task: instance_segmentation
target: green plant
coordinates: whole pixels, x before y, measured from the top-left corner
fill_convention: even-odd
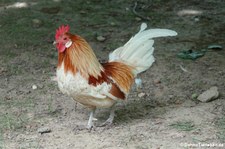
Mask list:
[[[180,131],[191,131],[195,129],[195,126],[193,122],[191,121],[180,121],[176,122],[172,124],[169,125],[170,127],[176,129]]]

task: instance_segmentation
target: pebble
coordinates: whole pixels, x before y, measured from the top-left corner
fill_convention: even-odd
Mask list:
[[[51,131],[51,129],[47,127],[42,127],[38,129],[37,132],[42,134],[45,133],[50,133]]]
[[[0,74],[7,71],[6,70],[6,69],[2,67],[0,69]]]
[[[154,84],[160,84],[161,82],[161,80],[159,79],[155,79],[154,82]]]
[[[175,95],[168,95],[169,99],[172,99],[174,96]]]
[[[145,96],[146,94],[142,92],[143,93],[139,93],[138,96],[140,98]]]
[[[37,89],[37,85],[32,85],[32,89],[35,90]]]
[[[5,98],[7,100],[11,100],[12,96],[11,98],[9,95],[6,95]]]
[[[202,102],[209,102],[218,98],[219,94],[218,89],[215,85],[214,87],[212,87],[208,90],[207,90],[201,94],[199,95],[197,99]]]
[[[139,22],[139,21],[143,20],[139,17],[135,17],[135,20]]]
[[[109,24],[112,26],[116,26],[116,23],[112,22]]]
[[[33,27],[38,28],[42,25],[42,21],[38,19],[34,19],[32,20],[33,26]]]
[[[195,99],[199,96],[195,93],[193,93],[191,96],[192,99]]]
[[[125,9],[126,11],[130,11],[130,8],[126,7]]]
[[[105,41],[107,39],[105,37],[101,36],[97,36],[97,40],[101,42]]]

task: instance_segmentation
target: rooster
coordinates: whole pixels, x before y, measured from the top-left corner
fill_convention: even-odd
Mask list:
[[[109,60],[105,63],[100,63],[98,60],[91,47],[83,37],[69,33],[71,27],[62,25],[56,31],[54,45],[55,43],[58,50],[57,79],[58,85],[61,92],[70,96],[76,101],[90,108],[91,110],[90,116],[88,121],[87,128],[90,129],[94,127],[93,121],[96,108],[111,108],[109,118],[101,126],[112,124],[115,114],[115,105],[118,101],[122,101],[126,100],[133,83],[138,74],[148,69],[152,65],[155,60],[153,56],[154,47],[153,46],[154,40],[151,38],[170,36],[176,36],[177,32],[166,29],[147,29],[146,31],[147,25],[142,22],[139,32],[128,41],[125,45],[118,48],[109,54]]]

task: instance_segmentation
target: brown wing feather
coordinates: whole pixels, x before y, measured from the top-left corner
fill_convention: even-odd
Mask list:
[[[134,76],[132,72],[132,71],[134,68],[133,67],[120,62],[107,62],[109,63],[102,64],[104,69],[105,74],[113,79],[120,89],[127,94],[129,91],[132,85],[134,80]]]
[[[125,100],[126,96],[125,93],[123,93],[119,87],[114,83],[113,82],[112,87],[110,91],[110,94],[120,99]]]
[[[114,96],[120,99],[125,99],[131,87],[134,80],[134,76],[132,72],[133,68],[133,67],[127,65],[120,62],[109,62],[107,63],[103,63],[102,65],[104,69],[105,70],[101,72],[101,76],[98,76],[98,78],[92,77],[94,76],[89,76],[89,84],[96,86],[96,85],[101,84],[104,82],[111,83],[112,85],[112,89],[111,87],[110,93]]]

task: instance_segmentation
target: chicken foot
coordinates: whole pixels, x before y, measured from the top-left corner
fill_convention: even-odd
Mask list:
[[[107,126],[108,124],[108,126],[112,124],[115,116],[115,103],[111,108],[109,117],[105,122],[98,126],[100,127]]]

